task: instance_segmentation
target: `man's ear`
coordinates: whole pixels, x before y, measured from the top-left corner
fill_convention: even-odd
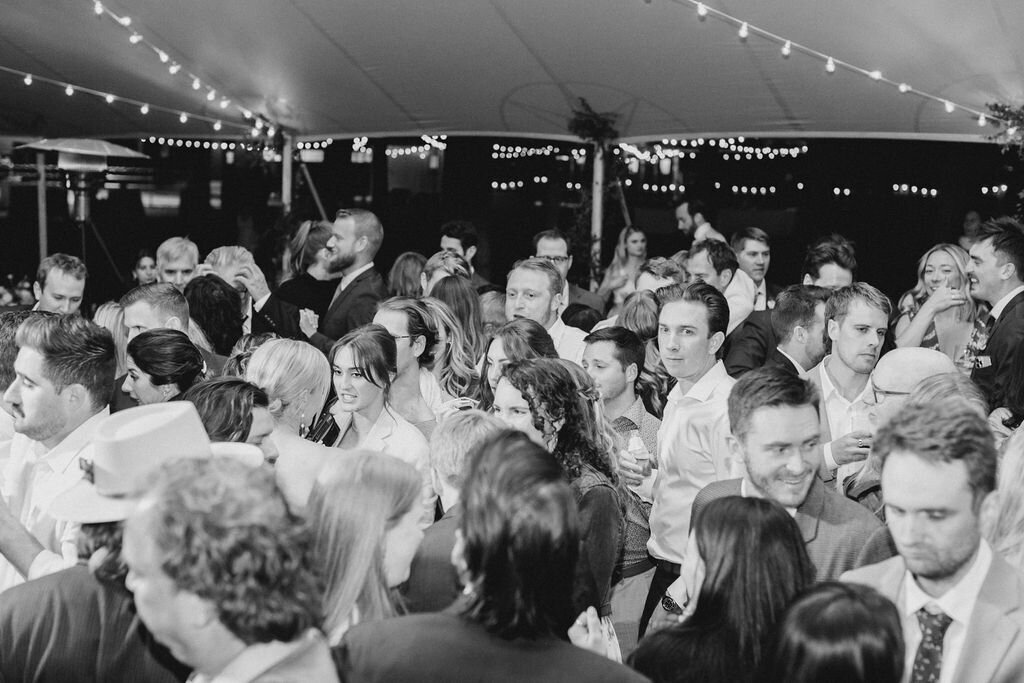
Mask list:
[[[719,274],[719,279],[722,280],[725,276],[726,273],[728,273],[728,278],[722,281],[726,282],[726,286],[731,282],[735,274],[735,270],[728,268],[724,268]]]
[[[834,342],[838,336],[839,332],[839,326],[838,322],[834,319],[830,319],[826,321],[827,328],[827,335],[828,339]]]
[[[171,316],[165,320],[164,327],[170,329],[185,332],[182,320],[177,316]]]
[[[85,386],[79,383],[75,383],[65,387],[61,394],[75,407],[83,405],[85,403],[91,403],[91,397]]]
[[[723,332],[714,332],[709,339],[709,354],[715,356],[724,343],[726,336]]]
[[[730,456],[734,459],[734,462],[744,462],[744,454],[742,446],[739,440],[734,435],[730,434],[726,436],[726,441]]]
[[[636,363],[631,363],[625,367],[625,375],[628,383],[632,384],[636,381],[639,375],[639,371],[638,367]]]
[[[467,261],[471,263],[477,252],[477,246],[472,246],[464,249],[464,257]]]
[[[32,288],[34,296],[37,301],[41,300],[42,296],[42,290],[38,282],[34,282]]]

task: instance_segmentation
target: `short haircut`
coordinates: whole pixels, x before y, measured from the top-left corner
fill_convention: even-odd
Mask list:
[[[710,262],[717,275],[728,269],[735,274],[739,266],[735,252],[727,243],[716,239],[704,239],[694,243],[689,250],[689,258],[692,259],[700,253],[707,253]]]
[[[535,255],[539,243],[542,239],[555,240],[562,240],[566,243],[567,249],[567,254],[571,255],[573,245],[571,237],[566,233],[557,229],[549,229],[536,233],[533,237],[532,244]]]
[[[171,462],[161,470],[131,522],[143,524],[160,556],[160,567],[179,590],[191,593],[213,604],[219,622],[246,645],[275,641],[291,642],[320,623],[322,585],[311,565],[312,536],[306,523],[292,515],[270,468],[253,468],[230,458],[195,459],[187,458]]]
[[[256,263],[252,253],[244,247],[236,245],[221,246],[214,249],[207,254],[204,263],[215,268],[232,267],[243,265],[250,265]]]
[[[879,429],[873,444],[873,452],[879,456],[883,469],[888,456],[894,451],[905,451],[931,463],[949,463],[962,460],[967,470],[968,481],[976,502],[995,489],[998,459],[992,431],[975,407],[962,398],[952,396],[923,405],[906,403]]]
[[[699,214],[703,215],[706,220],[708,220],[709,212],[709,207],[702,199],[690,198],[684,195],[674,204],[677,207],[687,203],[687,210],[691,217],[694,217]]]
[[[195,384],[182,394],[182,399],[191,402],[195,405],[210,440],[216,442],[245,442],[249,436],[253,421],[253,409],[258,408],[269,408],[269,398],[264,390],[245,380],[237,377],[217,377]]]
[[[724,295],[711,285],[701,282],[695,282],[685,286],[677,285],[669,285],[658,289],[656,293],[659,303],[659,317],[666,304],[681,301],[701,304],[706,308],[709,331],[709,336],[719,332],[726,334],[729,317],[729,305]]]
[[[810,588],[790,604],[778,627],[763,679],[764,683],[813,683],[836,679],[843,671],[841,680],[895,683],[901,680],[905,666],[903,633],[900,612],[892,602],[872,587],[855,583],[825,582]]]
[[[40,354],[44,359],[43,376],[52,383],[58,393],[73,384],[81,384],[91,397],[93,408],[99,408],[109,403],[115,378],[116,360],[115,347],[112,335],[108,330],[78,316],[33,316],[23,322],[14,337],[18,348],[30,348]]]
[[[987,417],[990,412],[988,400],[979,386],[971,380],[968,376],[958,370],[954,372],[943,373],[922,379],[913,389],[907,399],[909,403],[924,405],[951,396],[958,396],[975,407],[980,414]]]
[[[750,240],[762,243],[766,246],[770,247],[770,240],[768,234],[762,229],[755,227],[749,227],[738,230],[734,233],[730,240],[730,247],[737,253],[741,252],[745,247],[745,242]]]
[[[364,209],[353,208],[339,210],[336,215],[335,220],[342,219],[351,219],[354,224],[356,238],[366,237],[369,247],[368,252],[371,258],[378,252],[383,241],[384,234],[383,227],[378,217],[373,213]]]
[[[460,608],[464,617],[483,626],[488,632],[505,639],[548,637],[562,637],[577,615],[572,601],[576,562],[579,554],[580,526],[575,498],[560,466],[553,456],[519,431],[506,430],[497,434],[470,455],[469,466],[461,494],[463,510],[459,526],[464,539],[464,556],[473,591]]]
[[[587,344],[602,342],[611,342],[616,350],[614,354],[624,370],[631,364],[635,364],[638,373],[643,371],[646,353],[644,343],[636,333],[621,326],[611,326],[591,332],[583,341]]]
[[[441,226],[440,233],[441,237],[446,237],[458,240],[464,251],[472,247],[477,247],[479,242],[478,232],[475,226],[471,222],[464,220],[453,220],[445,223]]]
[[[406,322],[407,333],[414,338],[422,336],[426,342],[424,350],[417,360],[421,366],[430,366],[434,361],[434,354],[433,350],[438,341],[438,332],[433,315],[426,305],[419,299],[408,297],[392,297],[378,304],[377,313],[390,312],[397,313],[403,316]]]
[[[185,297],[172,283],[153,283],[134,288],[122,296],[119,303],[123,309],[140,302],[144,303],[154,309],[163,320],[173,317],[179,318],[183,326],[188,324],[190,315],[188,302]]]
[[[637,278],[641,274],[645,273],[659,279],[671,279],[678,284],[685,284],[687,279],[687,271],[674,260],[662,257],[655,257],[646,260],[641,266],[637,272]]]
[[[856,282],[852,284],[833,291],[826,302],[825,321],[834,320],[838,323],[842,323],[854,302],[858,300],[862,301],[870,307],[883,313],[888,321],[892,311],[892,304],[888,297],[879,290],[871,285],[863,282]]]
[[[813,406],[817,415],[819,408],[819,398],[817,390],[812,383],[780,368],[764,367],[745,373],[734,385],[728,397],[728,412],[730,428],[736,438],[743,440],[749,431],[751,418],[756,410],[766,407],[792,407]]]
[[[396,342],[386,328],[377,324],[368,324],[349,332],[333,345],[328,356],[333,368],[338,353],[341,349],[351,347],[354,363],[368,381],[383,390],[385,403],[389,400],[392,377],[396,372],[397,352]]]
[[[773,331],[779,343],[786,343],[791,339],[794,329],[798,326],[808,328],[814,324],[816,308],[820,304],[826,304],[832,292],[826,288],[813,285],[792,285],[787,287],[777,295],[775,305],[770,314]]]
[[[978,230],[977,242],[991,240],[991,244],[996,254],[1015,266],[1015,272],[1018,280],[1024,281],[1024,225],[1013,218],[1006,216],[985,221]]]
[[[77,280],[85,280],[88,274],[86,264],[77,257],[62,253],[55,253],[44,258],[39,264],[36,275],[36,281],[41,289],[45,288],[47,278],[51,270],[55,269]]]
[[[509,272],[509,280],[514,271],[519,270],[527,270],[540,273],[546,276],[549,282],[549,290],[553,296],[562,293],[564,286],[564,281],[560,273],[551,262],[543,258],[531,257],[530,258],[522,259],[514,263],[512,268]]]
[[[499,419],[480,410],[473,409],[453,412],[439,422],[430,437],[430,458],[431,466],[440,478],[456,489],[461,489],[465,478],[467,456],[490,438],[504,429],[504,425]]]
[[[841,235],[835,233],[819,238],[808,247],[802,270],[802,276],[807,275],[814,279],[819,279],[821,267],[832,264],[849,271],[855,277],[857,266],[854,244]]]
[[[142,332],[127,343],[127,353],[142,372],[149,374],[152,385],[159,386],[173,384],[177,386],[180,392],[185,391],[204,376],[204,362],[200,352],[189,339],[187,334],[177,330],[162,328]]]
[[[199,251],[197,245],[188,238],[179,236],[170,238],[161,243],[157,249],[156,256],[157,268],[161,269],[166,265],[170,263],[187,257],[194,264],[198,264],[199,260]]]
[[[0,387],[5,391],[13,382],[16,377],[13,366],[19,350],[15,340],[17,331],[23,322],[31,317],[58,315],[50,312],[40,311],[20,310],[22,311],[7,311],[0,313]]]

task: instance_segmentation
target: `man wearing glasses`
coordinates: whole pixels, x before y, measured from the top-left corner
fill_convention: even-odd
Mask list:
[[[559,316],[569,304],[583,304],[597,311],[603,315],[606,308],[605,303],[596,293],[589,291],[569,282],[567,277],[572,265],[571,244],[568,236],[558,230],[544,230],[533,237],[534,253],[535,257],[545,259],[552,263],[563,278],[562,305]]]
[[[957,368],[951,359],[941,351],[916,347],[905,347],[892,350],[880,358],[871,376],[870,383],[875,404],[874,413],[876,426],[880,426],[886,422],[903,406],[912,390],[922,381],[935,375],[956,372]]]

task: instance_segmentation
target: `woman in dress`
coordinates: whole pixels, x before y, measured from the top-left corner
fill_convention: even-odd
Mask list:
[[[640,268],[647,259],[647,236],[641,228],[634,226],[627,226],[620,231],[613,258],[606,270],[604,278],[597,293],[604,302],[612,297],[612,305],[607,316],[616,315],[627,296],[635,290],[635,280]]]
[[[916,287],[903,295],[898,303],[899,316],[896,321],[894,330],[897,346],[916,346],[940,350],[957,362],[969,343],[976,314],[975,304],[969,293],[969,280],[966,273],[968,255],[962,248],[951,244],[939,244],[928,250],[918,262],[918,282]]]

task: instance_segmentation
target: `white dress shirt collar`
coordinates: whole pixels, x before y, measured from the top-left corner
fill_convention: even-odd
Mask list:
[[[787,360],[791,362],[797,371],[798,376],[803,379],[807,379],[808,371],[804,369],[800,363],[794,358],[783,350],[780,346],[776,348]],[[823,389],[824,387],[824,379],[823,381]],[[822,375],[827,374],[823,372]],[[829,382],[831,384],[830,379]]]
[[[993,321],[997,320],[1011,299],[1015,297],[1018,293],[1024,292],[1024,284],[1022,284],[1010,291],[995,303],[991,310],[990,314]]]
[[[373,261],[361,267],[349,274],[342,277],[337,291],[344,291],[354,280],[367,271],[374,267]]]
[[[928,595],[920,587],[909,570],[905,572],[904,582],[905,596],[903,611],[906,616],[911,616],[927,605],[935,605],[955,621],[966,626],[969,620],[985,579],[991,566],[993,557],[992,551],[986,540],[981,540],[977,554],[971,567],[958,583],[941,596],[936,598]]]

